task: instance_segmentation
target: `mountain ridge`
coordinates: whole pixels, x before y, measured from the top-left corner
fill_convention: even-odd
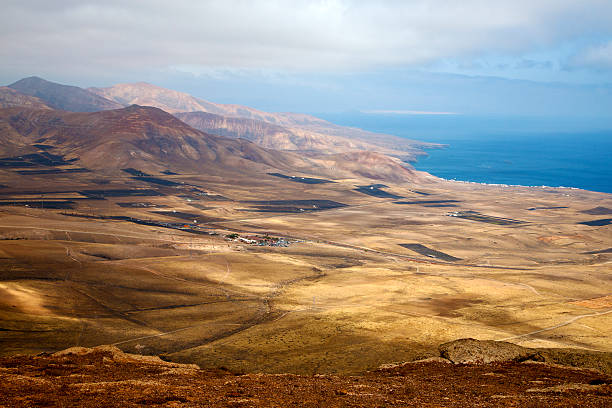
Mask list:
[[[37,97],[50,107],[55,109],[78,112],[92,112],[102,110],[117,109],[124,106],[82,88],[70,85],[65,85],[51,82],[35,76],[20,79],[7,87],[26,95]]]
[[[198,153],[193,151],[194,143],[188,143],[195,131],[223,136],[215,142],[235,151],[249,150],[248,156],[255,157],[272,170],[280,170],[334,178],[366,177],[376,180],[403,182],[427,178],[425,173],[418,172],[405,162],[422,153],[412,142],[397,138],[401,143],[395,146],[393,137],[340,126],[306,114],[280,113],[268,113],[244,106],[216,104],[179,92],[142,82],[131,84],[120,84],[107,88],[91,88],[87,90],[77,87],[53,83],[37,77],[29,77],[12,84],[5,93],[13,93],[12,102],[7,102],[6,106],[22,105],[26,108],[49,108],[63,110],[67,115],[49,112],[36,114],[44,124],[48,117],[59,121],[76,120],[82,129],[85,125],[79,121],[91,121],[99,126],[92,132],[99,135],[99,140],[105,140],[106,146],[90,145],[90,151],[80,149],[77,154],[92,162],[89,166],[101,169],[108,165],[102,158],[107,155],[125,166],[134,161],[136,151],[127,151],[121,142],[131,143],[120,130],[128,130],[136,124],[126,116],[126,121],[109,130],[107,120],[124,116],[120,113],[110,113],[77,117],[70,113],[133,112],[139,109],[143,112],[149,112],[149,118],[141,118],[143,122],[151,120],[154,128],[175,129],[167,133],[179,141],[164,140],[165,145],[172,146],[176,155],[170,162],[184,161],[192,171],[201,167],[197,162]],[[162,169],[161,149],[140,154],[138,166]],[[6,154],[13,154],[21,150],[19,139],[3,136]],[[28,121],[28,114],[22,113],[16,116],[43,134],[50,129],[41,129]],[[364,135],[373,137],[375,145],[364,139]],[[9,127],[5,132],[8,136],[17,130]],[[221,164],[235,171],[238,165]],[[159,111],[145,111],[144,106],[153,107]],[[237,141],[236,146],[229,148],[230,139]],[[199,109],[191,112],[178,112],[183,109]],[[108,140],[108,135],[115,135],[118,140]],[[89,139],[87,135],[82,135],[81,143]],[[158,119],[171,125],[155,123]],[[132,131],[145,132],[137,126]],[[222,151],[220,157],[226,157],[227,150]],[[64,129],[60,134],[65,136],[69,133]],[[152,147],[144,143],[145,151]],[[240,164],[248,167],[254,163]],[[25,92],[19,99],[15,96]],[[103,128],[107,133],[99,134]],[[69,140],[64,138],[62,144]]]
[[[34,144],[42,141],[51,148],[52,154],[60,154],[68,160],[76,160],[83,167],[105,172],[115,172],[122,168],[131,167],[154,173],[170,170],[180,172],[197,172],[203,174],[226,174],[252,172],[264,174],[270,172],[281,171],[336,178],[368,177],[378,180],[388,180],[408,182],[424,175],[404,166],[396,159],[370,152],[354,152],[351,158],[332,155],[310,157],[295,153],[264,148],[248,140],[209,134],[193,128],[172,115],[158,108],[145,106],[132,105],[125,108],[95,112],[70,112],[47,109],[13,108],[0,109],[0,125],[3,147],[0,153],[4,156],[35,153]],[[365,160],[378,165],[365,170],[357,164]]]
[[[192,126],[204,132],[221,134],[227,137],[249,139],[265,147],[277,150],[296,151],[309,155],[321,155],[347,153],[354,151],[373,151],[400,159],[405,162],[413,161],[423,153],[421,148],[434,146],[433,144],[409,140],[389,135],[375,133],[356,128],[340,126],[307,114],[282,112],[278,113],[265,112],[251,107],[233,104],[221,104],[207,101],[182,92],[164,88],[144,82],[118,84],[104,88],[83,88],[51,82],[38,77],[28,77],[11,84],[9,88],[28,96],[38,98],[47,106],[54,109],[77,112],[91,112],[116,109],[132,105],[153,106],[175,115]],[[5,102],[6,107],[21,105],[35,107],[33,101],[24,102]],[[215,119],[209,115],[219,115]]]
[[[16,90],[6,86],[2,86],[0,89],[0,108],[19,107],[25,107],[43,109],[52,109],[39,98],[32,96],[24,94]]]
[[[213,126],[208,128],[198,115],[199,112],[218,115],[233,119],[243,119],[266,123],[284,128],[285,137],[277,137],[272,146],[270,139],[263,146],[284,150],[292,150],[315,151],[322,154],[341,153],[357,150],[370,150],[400,158],[405,161],[415,160],[418,155],[423,154],[420,148],[434,146],[435,144],[413,141],[394,136],[375,133],[356,128],[340,126],[308,114],[292,113],[269,113],[250,107],[233,104],[220,104],[207,101],[182,92],[171,90],[143,82],[128,84],[119,84],[105,88],[89,88],[90,91],[119,103],[136,103],[158,107],[178,116],[200,130],[212,132],[220,128]],[[249,134],[248,139],[262,141],[259,134]],[[226,135],[235,137],[232,131],[225,126]]]
[[[183,171],[210,170],[212,162],[226,167],[235,164],[248,169],[248,161],[269,165],[275,168],[282,168],[286,166],[286,159],[278,153],[265,150],[248,141],[229,139],[195,130],[161,109],[132,105],[126,108],[95,112],[68,112],[53,110],[42,110],[15,108],[0,110],[0,121],[11,127],[16,135],[33,143],[37,140],[43,140],[68,159],[77,158],[82,165],[101,170],[135,166],[148,170],[171,168]]]

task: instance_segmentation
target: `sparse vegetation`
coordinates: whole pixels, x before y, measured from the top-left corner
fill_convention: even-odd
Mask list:
[[[115,111],[84,114],[44,110],[0,112],[5,125],[15,130],[6,137],[37,152],[20,155],[14,149],[0,160],[0,236],[24,238],[0,240],[0,353],[7,355],[54,351],[75,345],[115,344],[128,352],[163,355],[168,360],[196,363],[208,369],[223,366],[236,372],[361,373],[382,364],[437,356],[437,344],[466,337],[509,341],[527,347],[580,347],[610,351],[609,263],[611,242],[608,225],[585,225],[612,206],[608,195],[577,190],[486,187],[421,178],[395,161],[387,168],[382,154],[365,152],[337,156],[327,166],[339,161],[369,173],[333,171],[334,183],[298,182],[266,174],[282,167],[283,174],[300,174],[310,162],[293,155],[263,149],[251,143],[202,134],[158,108],[133,106]],[[78,165],[93,173],[19,174],[16,170],[51,170]],[[52,148],[41,150],[30,145],[43,142]],[[436,205],[457,205],[450,218],[448,209]],[[364,169],[358,157],[374,164]],[[356,193],[355,187],[367,189],[367,194]],[[73,147],[61,140],[77,140]],[[112,146],[116,150],[90,152]],[[162,173],[170,167],[176,174]]]

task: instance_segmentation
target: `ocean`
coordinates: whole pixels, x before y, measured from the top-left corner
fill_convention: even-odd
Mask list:
[[[605,119],[531,118],[482,117],[458,115],[406,115],[350,113],[346,114],[318,114],[318,116],[335,123],[417,140],[445,144],[445,149],[426,149],[427,155],[419,158],[414,167],[445,179],[492,184],[563,187],[571,187],[602,192],[612,193],[612,122]]]

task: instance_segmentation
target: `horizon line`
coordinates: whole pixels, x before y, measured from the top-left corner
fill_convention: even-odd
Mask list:
[[[460,115],[456,112],[440,111],[431,111],[409,110],[362,110],[361,113],[370,114],[388,114],[411,115]]]

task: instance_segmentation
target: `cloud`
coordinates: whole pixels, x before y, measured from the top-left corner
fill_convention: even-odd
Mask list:
[[[516,63],[514,68],[519,69],[550,69],[553,67],[553,63],[550,61],[538,61],[531,59],[522,59]]]
[[[583,50],[572,57],[569,64],[570,68],[593,68],[601,70],[608,70],[612,69],[612,40],[606,43],[591,46]]]
[[[173,1],[159,0],[107,1],[75,0],[5,0],[0,18],[0,57],[6,70],[25,72],[43,67],[48,70],[77,74],[85,71],[100,74],[142,70],[187,67],[193,71],[212,69],[275,69],[299,71],[359,70],[392,66],[412,66],[434,62],[446,58],[460,58],[489,53],[519,54],[538,47],[546,47],[582,35],[612,35],[612,2],[604,0],[523,0],[503,1],[465,0],[460,2],[448,0],[383,1],[373,2],[343,0],[287,1],[281,0],[249,1],[245,0]]]

